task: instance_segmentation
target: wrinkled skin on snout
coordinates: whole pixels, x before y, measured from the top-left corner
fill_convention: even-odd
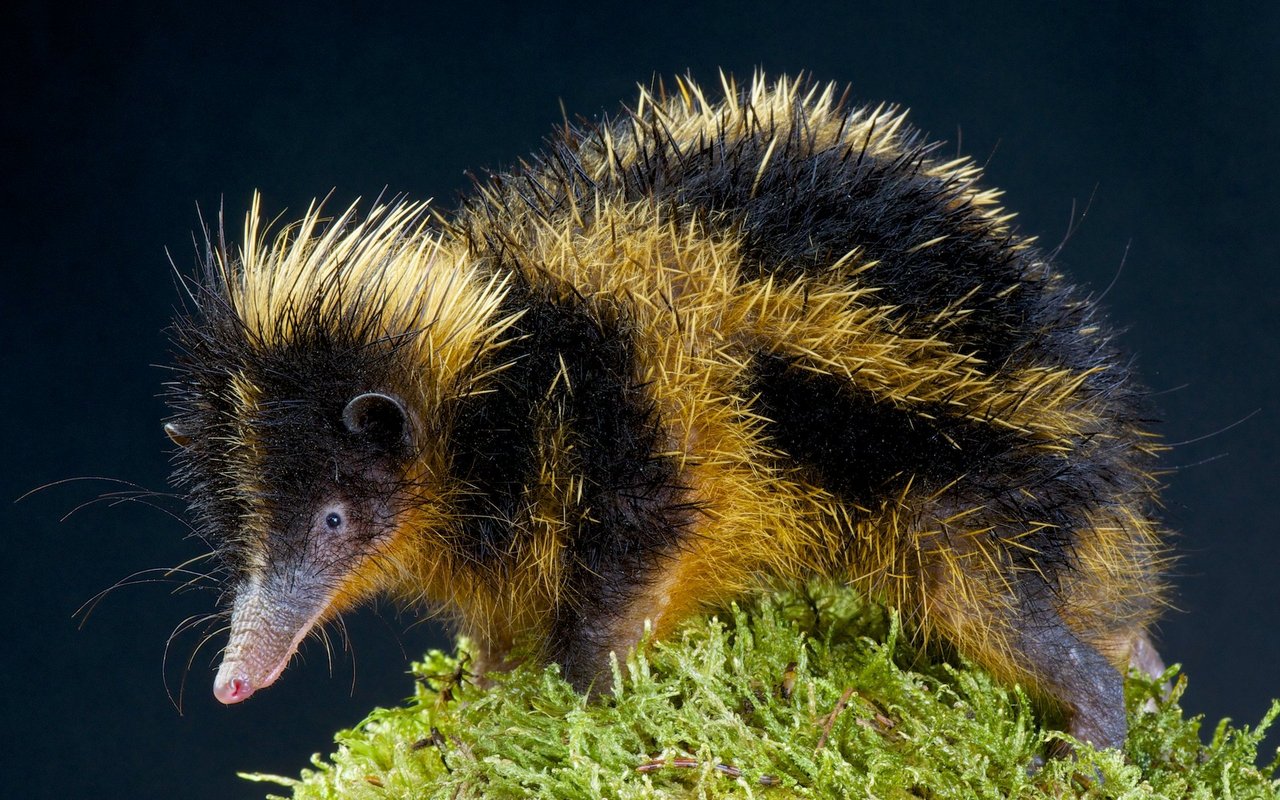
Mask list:
[[[330,501],[309,516],[307,529],[279,540],[302,539],[298,548],[277,547],[277,552],[268,554],[267,565],[260,573],[248,575],[238,587],[231,613],[230,638],[214,683],[214,696],[226,705],[243,701],[260,689],[269,686],[279,677],[305,636],[332,612],[336,594],[368,555],[367,550],[377,544],[378,535],[357,528],[380,527],[381,520],[360,519],[370,514],[368,510],[343,501]]]

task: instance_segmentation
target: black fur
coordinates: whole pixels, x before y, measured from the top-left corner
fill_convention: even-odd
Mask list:
[[[394,383],[392,367],[400,342],[369,336],[364,329],[326,318],[319,304],[294,310],[290,323],[295,334],[286,345],[265,346],[249,333],[228,302],[222,275],[209,267],[208,282],[196,296],[198,317],[180,318],[173,330],[178,350],[179,379],[167,384],[169,402],[176,412],[172,421],[190,437],[190,445],[175,451],[175,482],[186,491],[198,532],[213,543],[225,569],[239,577],[251,548],[237,545],[244,533],[244,520],[254,504],[236,479],[249,456],[236,444],[247,427],[260,448],[272,455],[261,463],[254,495],[270,513],[272,567],[284,568],[303,550],[311,522],[299,515],[322,495],[338,490],[349,497],[369,497],[386,491],[379,483],[414,458],[409,445],[351,433],[342,422],[342,411],[354,395]],[[238,377],[265,400],[252,419],[245,419],[233,396],[232,380]]]
[[[802,123],[785,128],[763,118],[750,130],[720,130],[716,136],[694,142],[677,141],[658,119],[627,114],[617,120],[565,131],[526,169],[490,177],[489,187],[500,190],[487,200],[508,203],[507,188],[539,216],[551,217],[566,210],[570,196],[582,202],[599,193],[619,195],[628,202],[657,203],[673,218],[733,229],[742,234],[741,280],[771,275],[785,279],[844,280],[840,275],[824,275],[832,264],[854,248],[861,252],[858,262],[879,261],[863,280],[877,287],[876,302],[896,306],[905,335],[942,335],[962,352],[980,358],[992,371],[1030,366],[1060,366],[1080,371],[1118,358],[1106,338],[1078,336],[1075,331],[1093,322],[1097,307],[1055,278],[1046,258],[1032,247],[1016,248],[1016,232],[1002,230],[975,205],[955,202],[966,186],[924,174],[924,165],[941,147],[905,123],[898,134],[899,155],[877,157],[858,145],[828,146]],[[605,130],[616,140],[633,137],[631,127],[638,122],[647,133],[634,164],[598,181],[587,177],[582,158],[605,159]],[[507,225],[514,209],[467,202],[463,204]],[[961,297],[971,313],[939,324],[933,317]],[[779,139],[762,174],[758,168],[774,137]],[[917,251],[916,246],[937,239],[942,241]]]
[[[661,426],[645,387],[636,384],[634,348],[624,311],[597,303],[592,307],[574,295],[560,298],[519,286],[506,299],[509,308],[524,311],[493,357],[505,365],[486,392],[463,398],[457,403],[453,433],[449,438],[456,478],[465,487],[460,510],[465,519],[460,546],[482,565],[499,571],[529,510],[528,488],[536,485],[542,463],[539,448],[548,434],[561,433],[569,439],[571,461],[561,466],[582,480],[583,492],[566,546],[567,574],[550,641],[565,645],[556,658],[566,665],[588,657],[574,655],[573,648],[594,646],[580,634],[585,622],[610,615],[625,604],[631,590],[659,565],[662,554],[676,545],[693,507],[684,499],[671,458],[659,455]]]
[[[748,395],[754,398],[753,409],[769,421],[765,428],[778,448],[804,471],[812,483],[828,490],[847,503],[866,510],[877,509],[885,499],[897,496],[911,480],[915,491],[931,493],[971,473],[985,473],[997,459],[1019,445],[1014,435],[955,416],[936,406],[900,408],[860,390],[838,375],[820,374],[791,365],[785,357],[763,354],[755,359]]]
[[[1041,548],[1041,566],[1068,567],[1073,538],[1086,513],[1121,496],[1133,499],[1151,490],[1135,477],[1150,467],[1150,455],[1118,446],[1125,428],[1144,427],[1153,415],[1107,334],[1082,335],[1086,326],[1106,327],[1097,306],[1054,275],[1048,260],[969,202],[956,202],[968,185],[925,174],[925,164],[940,148],[907,124],[900,128],[894,157],[873,156],[862,143],[831,147],[801,122],[787,128],[762,117],[749,130],[733,129],[693,142],[675,140],[658,117],[627,114],[617,120],[568,129],[525,169],[491,177],[484,201],[468,200],[463,206],[495,223],[467,233],[491,252],[502,253],[501,224],[520,214],[508,205],[513,199],[547,219],[575,210],[589,215],[593,194],[618,195],[627,202],[659,204],[667,216],[742,233],[740,281],[770,276],[788,280],[847,282],[829,267],[850,250],[859,249],[858,263],[880,262],[857,279],[876,290],[872,302],[892,306],[902,336],[938,337],[980,360],[988,375],[1030,367],[1061,367],[1088,374],[1080,398],[1101,400],[1109,411],[1104,429],[1082,432],[1069,459],[1040,451],[1033,440],[992,425],[958,418],[944,407],[891,408],[838,380],[790,368],[773,355],[757,359],[753,392],[773,438],[817,484],[861,508],[875,508],[912,476],[923,491],[955,483],[954,496],[989,500],[992,523],[1014,525],[1011,534],[1022,535],[1028,522],[1044,524],[1011,551],[1011,559],[1023,561],[1024,545]],[[615,176],[590,179],[582,160],[605,158],[605,131],[616,140],[633,138],[637,123],[646,131],[638,155]],[[962,297],[966,315],[932,319]],[[773,138],[779,139],[764,171],[758,168]]]

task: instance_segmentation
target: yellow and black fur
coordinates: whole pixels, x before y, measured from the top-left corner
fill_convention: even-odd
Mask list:
[[[1067,283],[1030,240],[1017,234],[970,160],[946,160],[893,109],[847,108],[833,87],[759,77],[713,101],[687,79],[672,92],[648,91],[620,118],[558,132],[528,164],[486,178],[456,212],[433,219],[422,206],[401,202],[324,222],[318,209],[273,238],[261,229],[255,203],[240,250],[211,245],[205,278],[193,291],[195,309],[176,323],[179,369],[168,432],[181,445],[176,476],[227,569],[232,597],[231,639],[214,690],[231,703],[274,681],[309,629],[380,590],[449,610],[480,646],[484,665],[496,668],[522,639],[584,690],[650,620],[660,636],[690,613],[720,604],[763,581],[831,575],[898,608],[922,636],[938,635],[1002,678],[1026,684],[1082,738],[1109,747],[1125,738],[1121,672],[1130,662],[1155,665],[1145,632],[1163,598],[1161,531],[1150,515],[1156,500],[1144,399],[1095,304]]]

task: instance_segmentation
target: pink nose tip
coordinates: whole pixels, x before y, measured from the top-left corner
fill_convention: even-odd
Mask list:
[[[225,681],[216,679],[214,687],[214,694],[217,700],[224,704],[235,704],[248,698],[254,690],[247,678],[243,676],[237,676]]]

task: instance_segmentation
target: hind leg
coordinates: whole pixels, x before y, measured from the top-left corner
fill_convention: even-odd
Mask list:
[[[1127,733],[1123,677],[1101,653],[1068,628],[1056,611],[1050,607],[1030,608],[1023,621],[1014,627],[1011,641],[1014,659],[1019,659],[1033,690],[1059,708],[1066,718],[1068,733],[1097,747],[1122,747]]]
[[[924,592],[929,595],[927,619],[931,628],[956,644],[961,653],[1005,681],[1020,683],[1044,706],[1063,715],[1068,733],[1099,748],[1122,746],[1127,733],[1122,676],[1096,645],[1083,638],[1066,624],[1052,602],[1053,594],[1043,585],[1010,586],[1001,579],[952,567],[933,572]]]
[[[1157,651],[1148,634],[1143,630],[1130,638],[1129,647],[1129,667],[1138,671],[1151,678],[1158,678],[1164,673],[1166,666],[1163,660]]]

